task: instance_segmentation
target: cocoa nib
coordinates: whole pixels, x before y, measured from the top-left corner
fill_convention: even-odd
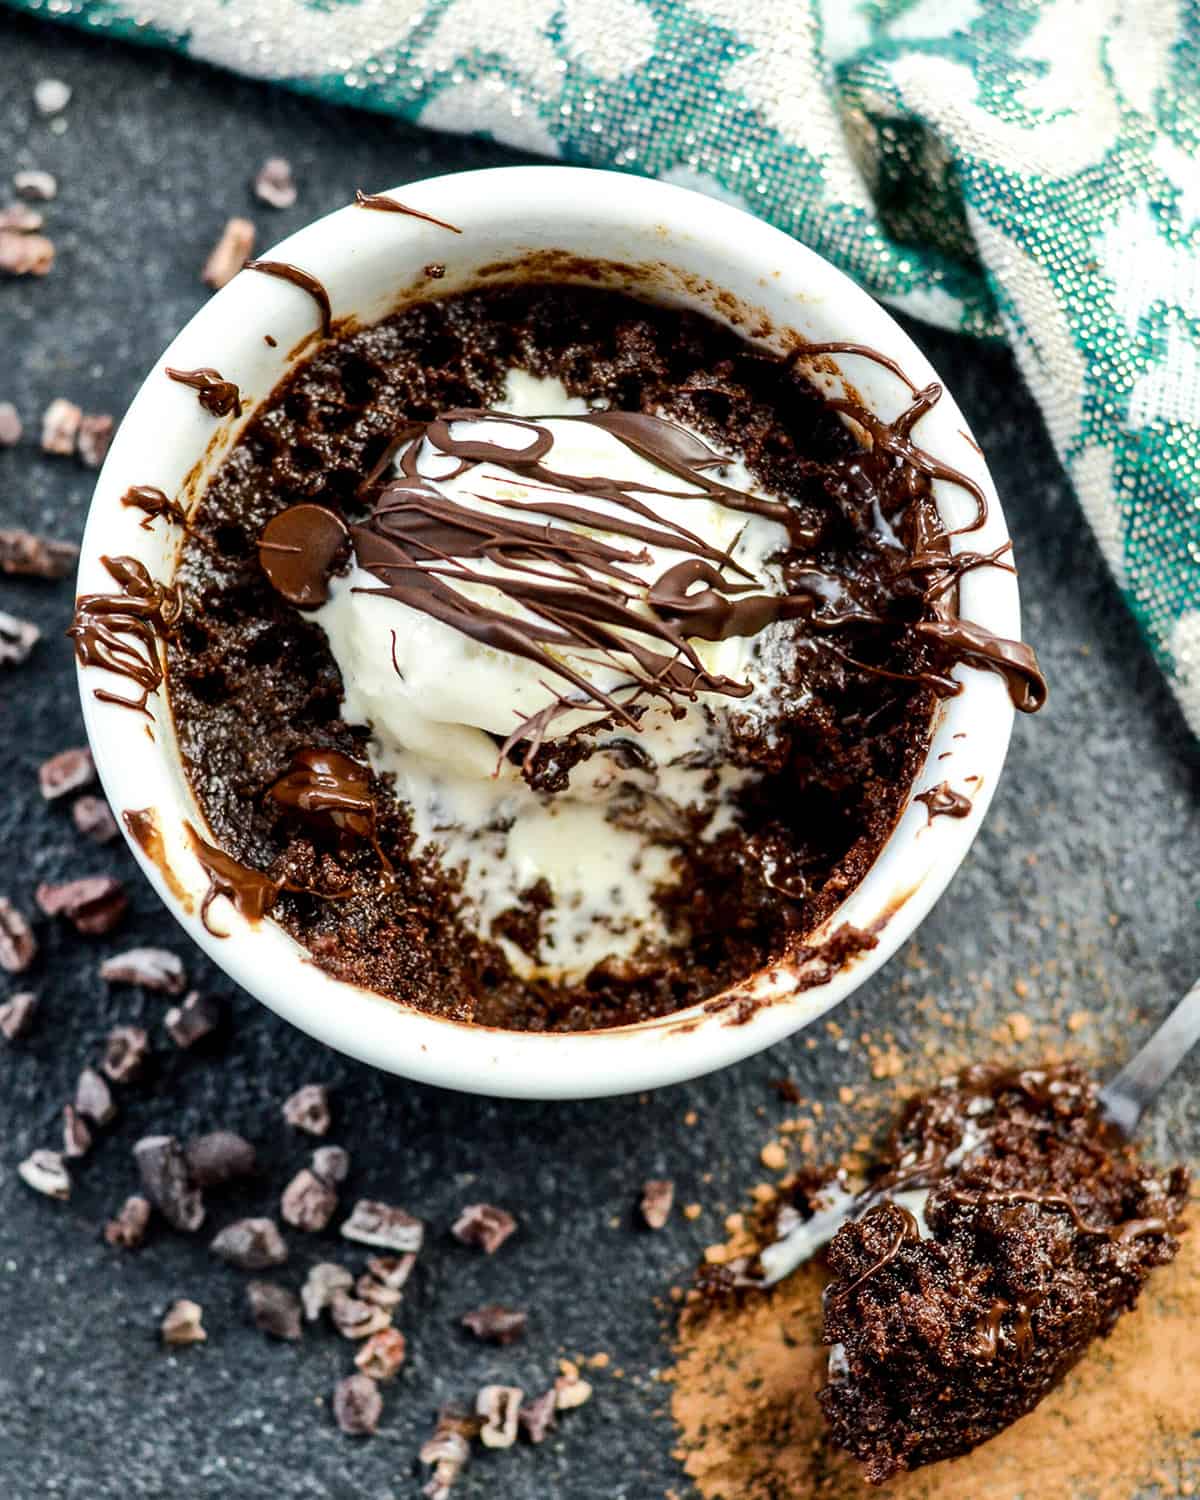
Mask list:
[[[29,1187],[43,1195],[66,1201],[71,1196],[71,1178],[60,1153],[44,1149],[37,1149],[18,1165],[18,1174]]]
[[[267,1218],[248,1218],[232,1223],[221,1230],[211,1243],[210,1248],[219,1258],[239,1269],[260,1270],[286,1263],[288,1256],[288,1250],[274,1221]]]
[[[189,1140],[185,1148],[185,1158],[194,1183],[202,1189],[224,1186],[229,1182],[253,1175],[256,1169],[256,1155],[254,1146],[239,1134],[225,1130],[217,1130]]]
[[[109,1085],[99,1072],[89,1066],[81,1071],[77,1083],[74,1106],[77,1111],[98,1126],[105,1126],[115,1119],[117,1110]]]
[[[36,625],[0,610],[0,665],[21,665],[27,660],[41,636],[41,632]]]
[[[37,944],[26,918],[4,897],[0,895],[0,967],[10,973],[21,973],[29,967],[37,953]]]
[[[139,947],[127,951],[103,961],[99,968],[100,977],[108,983],[123,983],[137,985],[145,989],[175,995],[181,994],[186,986],[186,975],[182,962],[175,953],[161,948]]]
[[[2,529],[0,533],[0,572],[10,575],[31,577],[46,580],[58,580],[73,572],[80,550],[76,544],[48,539],[22,529]]]
[[[68,1159],[75,1159],[85,1156],[92,1146],[92,1132],[85,1118],[72,1105],[68,1104],[63,1107],[63,1155]]]
[[[44,235],[0,228],[0,271],[16,276],[28,275],[45,276],[53,266],[56,253],[54,243]]]
[[[152,1211],[149,1200],[139,1195],[131,1195],[126,1200],[116,1217],[107,1223],[104,1230],[104,1240],[111,1246],[130,1250],[138,1248],[142,1244]]]
[[[13,186],[19,197],[27,201],[51,201],[56,197],[58,188],[57,179],[47,171],[35,169],[24,169],[13,174]]]
[[[476,1412],[483,1419],[479,1434],[481,1442],[488,1448],[510,1448],[517,1437],[518,1415],[525,1394],[520,1388],[488,1384],[479,1391],[476,1400]]]
[[[555,1418],[557,1407],[556,1394],[554,1390],[550,1389],[521,1406],[518,1415],[519,1424],[532,1444],[539,1444],[544,1441],[550,1429],[556,1425]]]
[[[374,1380],[383,1382],[392,1379],[403,1364],[406,1354],[406,1342],[402,1333],[392,1327],[376,1332],[363,1344],[355,1358],[355,1364],[361,1372]]]
[[[345,1378],[338,1383],[333,1396],[333,1413],[338,1426],[343,1433],[356,1436],[373,1434],[377,1429],[382,1410],[382,1399],[375,1381],[366,1375],[359,1373]]]
[[[335,1290],[330,1296],[329,1305],[333,1323],[339,1333],[349,1339],[365,1339],[389,1326],[391,1322],[391,1315],[388,1310],[357,1299],[342,1290]]]
[[[0,402],[0,448],[16,446],[23,434],[23,425],[16,407],[9,401]],[[29,215],[38,222],[31,227],[41,227],[41,215],[20,205],[15,205],[0,212],[0,228],[22,228],[21,224],[14,222],[6,222],[6,216],[21,215]]]
[[[182,1147],[174,1135],[147,1136],[136,1143],[133,1152],[147,1196],[171,1226],[184,1232],[196,1232],[206,1218],[202,1195],[192,1182]]]
[[[52,401],[43,412],[41,431],[41,447],[44,452],[59,456],[68,456],[73,454],[83,414],[82,409],[77,405],[61,397]]]
[[[423,1244],[424,1228],[422,1221],[391,1205],[371,1200],[358,1200],[350,1217],[341,1226],[341,1235],[345,1238],[374,1247],[400,1252],[418,1252]]]
[[[170,1008],[164,1016],[164,1025],[175,1046],[184,1049],[189,1048],[216,1030],[222,1018],[222,1007],[215,998],[192,990],[178,1006]]]
[[[328,1088],[319,1084],[309,1084],[300,1088],[287,1099],[282,1107],[284,1119],[289,1125],[317,1136],[324,1136],[330,1128],[331,1118]]]
[[[283,1190],[280,1207],[281,1217],[289,1224],[305,1232],[317,1232],[327,1227],[337,1208],[337,1195],[330,1183],[308,1168],[302,1168]]]
[[[38,771],[39,786],[44,800],[53,801],[80,789],[93,781],[95,777],[95,767],[90,751],[85,747],[72,747],[59,752],[41,764]]]
[[[418,1456],[421,1463],[432,1467],[432,1474],[422,1491],[427,1500],[447,1500],[451,1490],[469,1459],[471,1439],[479,1433],[480,1419],[470,1417],[454,1406],[446,1405],[439,1412],[434,1434],[421,1446]]]
[[[306,1318],[310,1321],[315,1321],[330,1303],[335,1292],[348,1292],[353,1285],[354,1279],[350,1271],[339,1265],[329,1262],[319,1262],[311,1267],[301,1291],[301,1296]]]
[[[207,1336],[202,1324],[203,1311],[200,1305],[189,1299],[177,1299],[168,1309],[160,1325],[160,1334],[164,1343],[174,1346],[181,1346],[205,1341]]]
[[[302,1334],[300,1302],[293,1292],[276,1284],[259,1280],[249,1282],[246,1289],[247,1301],[255,1326],[268,1336],[287,1341],[298,1341]]]
[[[101,796],[88,794],[77,798],[72,805],[71,813],[77,832],[98,844],[107,844],[117,836],[119,828],[107,803]]]
[[[342,1183],[348,1175],[350,1167],[350,1158],[345,1149],[337,1146],[323,1146],[314,1150],[311,1157],[312,1169],[318,1177],[331,1184]]]
[[[478,1203],[465,1206],[452,1228],[452,1233],[461,1243],[479,1248],[491,1256],[515,1232],[517,1225],[515,1218],[505,1210],[490,1204]]]
[[[254,180],[254,193],[260,200],[277,209],[285,209],[293,206],[297,198],[297,189],[293,179],[291,165],[287,159],[278,156],[266,158]]]
[[[477,1338],[482,1341],[504,1346],[514,1343],[523,1337],[527,1323],[527,1315],[522,1311],[511,1309],[499,1304],[487,1304],[465,1314],[461,1320],[463,1326]]]
[[[245,218],[233,217],[227,221],[219,238],[210,252],[201,271],[201,279],[207,285],[215,289],[223,288],[243,267],[252,254],[256,235],[255,225]]]
[[[133,1081],[142,1073],[148,1053],[148,1038],[144,1028],[128,1025],[113,1028],[106,1040],[105,1052],[101,1062],[101,1070],[113,1082],[123,1084]]]
[[[76,450],[77,457],[87,468],[98,469],[103,463],[111,443],[114,427],[114,418],[108,413],[88,413],[83,416],[77,433]]]
[[[670,1216],[674,1199],[674,1185],[672,1181],[664,1179],[650,1179],[643,1184],[640,1206],[641,1215],[646,1226],[652,1230],[659,1230],[664,1227]]]
[[[14,993],[7,1002],[0,1004],[0,1034],[9,1042],[17,1041],[26,1036],[32,1027],[38,1007],[37,996],[30,991]]]
[[[119,925],[128,908],[128,899],[122,882],[111,876],[97,875],[60,883],[42,883],[36,888],[35,899],[44,914],[51,917],[64,916],[82,935],[100,936],[108,934]]]

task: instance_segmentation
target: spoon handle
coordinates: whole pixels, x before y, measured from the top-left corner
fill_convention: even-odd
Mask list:
[[[1158,1092],[1200,1038],[1200,980],[1197,980],[1142,1048],[1100,1091],[1100,1105],[1105,1118],[1127,1137],[1133,1136],[1141,1117]]]

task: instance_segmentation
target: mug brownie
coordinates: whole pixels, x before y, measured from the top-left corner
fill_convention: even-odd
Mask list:
[[[933,712],[959,662],[1001,671],[1019,708],[1036,708],[1045,692],[1032,652],[956,618],[957,580],[968,567],[1008,564],[951,544],[930,491],[935,477],[962,483],[985,514],[983,495],[920,449],[912,429],[941,393],[913,388],[908,411],[889,425],[851,398],[822,396],[793,359],[771,355],[708,317],[591,286],[522,280],[417,301],[372,327],[336,326],[258,407],[187,518],[174,592],[144,604],[166,646],[167,684],[184,763],[209,828],[192,842],[212,881],[204,917],[219,932],[218,895],[282,923],[328,972],[435,1014],[511,1029],[592,1029],[661,1015],[707,998],[767,965],[812,957],[804,941],[861,880],[893,827],[926,751]],[[235,412],[238,389],[211,370],[174,371],[211,411]],[[142,487],[126,501],[178,523],[179,505]],[[294,281],[321,302],[307,274],[274,263],[256,268]],[[843,928],[831,960],[875,940]]]

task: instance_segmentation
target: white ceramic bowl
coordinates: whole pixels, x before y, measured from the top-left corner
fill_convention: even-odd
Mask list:
[[[228,937],[212,937],[196,914],[208,883],[182,832],[184,818],[205,827],[181,768],[169,707],[162,692],[150,699],[153,721],[96,699],[93,688],[128,689],[129,683],[92,667],[79,674],[88,733],[106,793],[115,811],[154,807],[164,844],[158,861],[132,846],[147,875],[187,933],[239,984],[286,1019],[335,1048],[396,1074],[469,1091],[540,1098],[600,1096],[671,1083],[727,1065],[803,1028],[862,984],[912,933],[959,866],[985,813],[1004,759],[1014,713],[1000,677],[961,667],[962,693],[941,706],[927,766],[915,789],[944,780],[973,799],[969,817],[928,819],[924,806],[910,804],[868,875],[830,921],[878,930],[878,946],[809,989],[779,970],[749,976],[736,992],[659,1020],[587,1034],[525,1034],[474,1027],[425,1015],[322,973],[293,939],[270,920],[249,924],[220,899],[212,909]],[[434,260],[447,266],[437,294],[513,276],[512,264],[533,257],[542,279],[594,279],[600,261],[605,282],[733,322],[768,349],[786,350],[799,341],[855,341],[889,354],[920,387],[937,377],[916,346],[870,297],[816,254],[746,213],[690,191],[627,175],[554,167],[519,167],[466,173],[408,185],[395,192],[408,205],[463,227],[461,236],[412,217],[347,207],[305,228],[267,253],[315,273],[330,292],[334,316],[373,322],[430,288],[421,268]],[[131,484],[151,484],[189,501],[196,496],[252,412],[310,345],[317,315],[311,297],[285,282],[244,271],[199,311],[155,366],[129,409],[98,480],[83,541],[79,591],[110,591],[101,555],[133,555],[158,579],[169,580],[179,548],[179,529],[159,521],[148,531],[119,499]],[[1008,539],[992,480],[958,408],[947,393],[916,429],[921,445],[980,484],[990,503],[987,525],[962,543],[986,551]],[[1005,637],[1019,636],[1018,590],[1012,573],[987,567],[965,575],[961,612]],[[889,418],[907,405],[904,387],[875,362],[842,355],[823,362],[818,381],[837,391],[843,373],[869,407]],[[215,420],[201,411],[194,393],[164,376],[164,366],[213,366],[240,386],[245,404],[242,421]],[[974,506],[957,487],[938,483],[937,502],[952,525],[970,519]]]

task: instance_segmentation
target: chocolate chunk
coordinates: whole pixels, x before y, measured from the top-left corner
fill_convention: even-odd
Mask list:
[[[382,1399],[375,1381],[366,1375],[361,1373],[343,1378],[335,1388],[332,1405],[335,1418],[341,1431],[349,1435],[370,1435],[375,1433],[382,1411]]]
[[[556,1409],[560,1411],[576,1408],[584,1404],[591,1398],[593,1391],[592,1384],[582,1377],[573,1362],[563,1359],[560,1363],[561,1374],[554,1381],[554,1390]]]
[[[228,220],[219,238],[213,247],[202,269],[201,278],[205,284],[215,289],[223,288],[243,267],[252,254],[256,235],[255,225],[245,218],[233,217]]]
[[[101,1062],[101,1069],[110,1080],[119,1084],[131,1082],[141,1075],[148,1055],[148,1038],[145,1029],[132,1025],[113,1027],[106,1040],[105,1052]]]
[[[54,801],[89,784],[95,778],[95,767],[90,750],[85,747],[72,747],[59,752],[42,763],[37,771],[42,797],[48,801]]]
[[[205,1341],[207,1336],[202,1324],[203,1311],[200,1305],[189,1299],[179,1299],[171,1304],[163,1318],[160,1327],[160,1333],[163,1343],[172,1346],[182,1346]]]
[[[0,1034],[9,1042],[17,1041],[27,1035],[33,1025],[38,1007],[37,996],[30,991],[14,993],[7,1002],[0,1005]]]
[[[309,1321],[315,1321],[330,1303],[335,1292],[348,1292],[355,1282],[351,1272],[342,1266],[329,1262],[319,1262],[310,1268],[301,1292],[305,1315]]]
[[[372,1335],[364,1344],[355,1357],[355,1364],[362,1373],[374,1380],[384,1382],[393,1378],[403,1364],[406,1356],[406,1342],[403,1334],[393,1328],[386,1328]]]
[[[355,1295],[361,1300],[392,1313],[403,1299],[403,1291],[388,1286],[368,1273],[364,1273],[358,1279],[355,1285]]]
[[[56,253],[54,243],[44,235],[23,233],[14,230],[0,229],[0,271],[16,276],[28,275],[45,276],[53,266]]]
[[[422,1221],[393,1206],[373,1200],[358,1200],[350,1217],[342,1224],[340,1232],[344,1238],[375,1247],[400,1252],[418,1252],[423,1244],[424,1226]]]
[[[398,1291],[404,1288],[415,1265],[417,1257],[414,1252],[395,1257],[372,1257],[368,1259],[367,1268],[373,1278],[387,1288]]]
[[[309,1084],[300,1088],[285,1101],[282,1110],[285,1121],[290,1125],[313,1135],[322,1136],[328,1132],[331,1122],[328,1087],[318,1084]]]
[[[465,1206],[452,1228],[452,1233],[461,1243],[479,1248],[489,1255],[494,1254],[517,1229],[517,1220],[505,1210],[490,1204],[478,1203]]]
[[[255,1279],[247,1284],[246,1297],[255,1326],[270,1337],[287,1341],[298,1341],[302,1335],[300,1302],[293,1292],[276,1284]]]
[[[639,1208],[642,1218],[647,1227],[652,1230],[660,1230],[666,1225],[672,1210],[674,1198],[674,1184],[671,1180],[661,1179],[649,1179],[643,1185]]]
[[[72,89],[65,81],[50,77],[36,80],[33,91],[34,104],[39,114],[47,117],[59,114],[66,108],[72,96]]]
[[[2,529],[0,533],[0,571],[8,575],[34,577],[45,580],[58,580],[73,572],[80,550],[76,544],[48,539],[22,529]]]
[[[128,950],[103,961],[99,968],[100,977],[108,983],[124,983],[137,985],[145,989],[175,995],[181,994],[186,987],[186,974],[181,960],[175,953],[161,948],[140,947]]]
[[[173,1042],[180,1048],[189,1048],[213,1032],[220,1024],[222,1013],[221,1005],[215,998],[193,990],[184,999],[180,1005],[169,1009],[164,1016],[164,1025]]]
[[[135,1250],[142,1244],[151,1214],[151,1205],[148,1199],[139,1195],[131,1195],[125,1201],[117,1216],[107,1223],[104,1230],[104,1239],[111,1247]]]
[[[77,1084],[74,1104],[77,1111],[99,1126],[105,1126],[115,1119],[117,1110],[109,1085],[98,1071],[88,1066],[81,1071]]]
[[[0,665],[21,665],[27,660],[41,636],[39,628],[34,624],[0,610]]]
[[[191,1179],[184,1152],[177,1138],[168,1134],[141,1138],[132,1149],[147,1196],[171,1226],[183,1232],[196,1232],[204,1222],[205,1208],[201,1194]]]
[[[323,1180],[332,1184],[344,1182],[350,1170],[350,1158],[345,1149],[337,1146],[323,1146],[314,1150],[311,1157],[312,1170]]]
[[[27,169],[15,173],[13,177],[14,189],[21,198],[31,201],[51,201],[57,196],[58,185],[56,178],[48,172],[35,169]]]
[[[102,465],[110,447],[114,428],[114,419],[109,413],[87,413],[82,417],[77,434],[76,454],[87,468],[97,469]]]
[[[287,1263],[288,1250],[274,1221],[268,1218],[243,1218],[227,1226],[219,1232],[210,1245],[212,1252],[227,1263],[243,1270],[260,1270]]]
[[[80,934],[98,936],[112,932],[120,923],[128,908],[128,899],[122,882],[111,876],[95,875],[61,883],[42,883],[36,889],[35,900],[46,916],[65,916]]]
[[[23,433],[23,426],[16,408],[11,402],[0,402],[0,448],[14,447],[19,442]],[[0,212],[0,228],[22,228],[21,224],[13,222],[6,223],[3,215],[23,215],[30,216],[38,221],[32,227],[36,228],[41,226],[41,215],[20,205],[16,205]]]
[[[85,1156],[91,1148],[93,1142],[92,1133],[85,1119],[72,1105],[68,1104],[63,1107],[63,1155],[68,1159],[76,1159]]]
[[[518,1415],[519,1424],[532,1444],[539,1444],[544,1441],[550,1429],[556,1426],[555,1414],[557,1409],[556,1395],[554,1390],[550,1389],[521,1406]]]
[[[73,453],[83,415],[81,408],[64,398],[55,398],[43,412],[41,432],[41,447],[45,453],[68,457]]]
[[[39,211],[22,202],[15,202],[0,209],[0,230],[9,230],[25,233],[31,233],[40,230],[44,224],[44,215]],[[16,435],[6,442],[0,436],[0,446],[11,446],[20,440],[20,424],[18,418]],[[2,403],[2,408],[16,417],[16,410],[11,403]]]
[[[327,1227],[337,1208],[337,1194],[333,1187],[309,1168],[302,1168],[283,1190],[280,1205],[281,1217],[290,1225],[305,1232],[318,1232]]]
[[[36,1149],[18,1165],[18,1174],[25,1183],[34,1190],[44,1195],[65,1201],[70,1197],[71,1180],[62,1156],[58,1153],[47,1149]]]
[[[266,158],[254,180],[254,192],[259,199],[277,209],[285,209],[293,206],[297,198],[297,189],[293,179],[291,165],[287,159],[278,156]]]
[[[37,953],[37,944],[26,918],[4,897],[0,895],[0,967],[10,973],[21,973],[29,967]]]
[[[119,833],[117,824],[107,803],[101,796],[85,795],[76,799],[72,805],[72,818],[78,832],[99,844],[110,843]]]
[[[330,1295],[329,1304],[332,1320],[338,1332],[344,1337],[351,1339],[365,1339],[389,1326],[391,1322],[391,1315],[389,1311],[352,1297],[344,1290],[336,1290]]]
[[[487,1304],[465,1314],[461,1320],[462,1325],[476,1337],[482,1341],[500,1345],[509,1345],[521,1339],[524,1335],[527,1323],[527,1314],[498,1304]]]
[[[203,1189],[223,1186],[233,1181],[253,1175],[256,1169],[256,1155],[254,1146],[242,1136],[228,1130],[216,1130],[190,1140],[185,1147],[185,1156],[192,1179],[196,1186]]]
[[[511,1447],[516,1440],[518,1425],[518,1415],[525,1395],[520,1388],[510,1386],[486,1385],[478,1392],[475,1405],[476,1412],[483,1420],[478,1436],[485,1447],[496,1449]]]

